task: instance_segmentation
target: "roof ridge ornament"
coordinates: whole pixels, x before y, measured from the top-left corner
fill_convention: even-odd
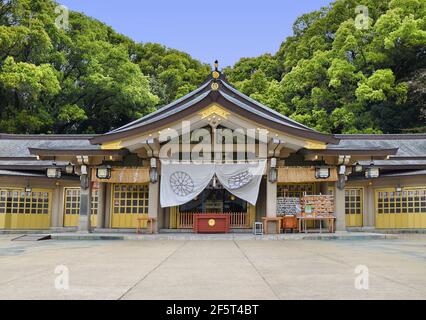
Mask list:
[[[211,89],[212,91],[216,91],[219,90],[219,84],[217,81],[220,77],[220,72],[218,68],[219,67],[219,63],[218,60],[215,60],[214,65],[214,71],[213,69],[212,75],[213,81],[211,85]]]
[[[215,60],[214,65],[214,72],[213,70],[212,75],[213,79],[219,79],[220,77],[220,73],[218,67],[219,67],[219,63],[218,60]]]

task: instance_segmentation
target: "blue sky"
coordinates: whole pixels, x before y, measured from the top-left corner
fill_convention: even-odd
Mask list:
[[[217,0],[213,1],[193,0],[158,0],[152,1],[130,0],[57,0],[62,4],[73,10],[82,12],[111,26],[117,31],[139,42],[155,42],[187,52],[195,58],[207,63],[212,63],[215,59],[219,59],[221,66],[233,65],[240,57],[253,57],[265,53],[275,53],[284,39],[292,33],[292,25],[296,18],[302,14],[307,13],[329,4],[332,0]]]

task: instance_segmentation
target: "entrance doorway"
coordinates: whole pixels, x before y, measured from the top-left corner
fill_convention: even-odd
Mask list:
[[[148,218],[149,196],[149,186],[146,184],[113,184],[112,201],[112,211],[111,228],[124,228],[129,229],[136,228],[138,218]],[[146,221],[141,225],[144,229],[146,226]]]
[[[256,207],[251,205],[247,202],[233,195],[224,188],[215,188],[207,187],[201,194],[191,201],[178,207],[171,208],[170,213],[170,228],[185,229],[193,229],[193,215],[196,213],[224,213],[230,215],[230,228],[237,229],[251,228],[255,219]]]

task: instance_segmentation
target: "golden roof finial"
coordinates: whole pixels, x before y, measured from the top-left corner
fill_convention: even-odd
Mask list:
[[[212,71],[212,75],[213,79],[219,79],[220,75],[220,73],[218,69],[219,64],[218,61],[219,60],[215,60],[214,64],[214,68],[215,68],[213,72]]]

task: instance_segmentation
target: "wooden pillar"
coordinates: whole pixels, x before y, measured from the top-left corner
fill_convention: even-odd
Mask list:
[[[79,226],[78,231],[84,233],[91,233],[91,222],[90,218],[91,208],[91,202],[92,184],[90,180],[90,170],[88,166],[86,174],[81,174],[80,179],[80,209]]]
[[[363,190],[364,194],[364,198],[363,225],[364,227],[373,228],[375,227],[375,193],[373,188],[370,184]]]
[[[160,218],[159,211],[159,194],[160,188],[159,190],[160,183],[158,180],[157,182],[149,184],[149,190],[148,213],[149,217],[157,219],[153,229],[156,234],[158,231],[159,222],[158,219]]]
[[[267,177],[266,188],[266,217],[269,218],[276,218],[277,216],[277,183],[275,182],[270,182],[268,178]],[[277,225],[278,221],[272,220],[274,221],[270,221],[266,220],[267,226],[265,224],[264,228],[268,230],[268,233],[275,233],[277,229]]]
[[[111,201],[113,189],[113,184],[109,183],[105,184],[105,200],[104,205],[105,203],[104,212],[104,227],[109,229],[111,225],[112,213],[113,210]]]
[[[63,188],[58,185],[55,184],[55,187],[52,194],[52,200],[51,208],[52,206],[51,218],[51,222],[50,226],[54,228],[61,227],[63,226],[63,200],[62,192]]]
[[[105,204],[106,196],[105,198],[106,192],[106,183],[100,181],[99,186],[98,202],[97,223],[96,228],[100,229],[105,228],[106,205]]]
[[[344,231],[346,230],[345,211],[345,190],[341,188],[338,187],[339,182],[336,182],[335,195],[335,200],[336,220],[336,231]]]
[[[266,188],[266,216],[271,218],[275,218],[277,215],[277,182],[273,183],[268,180],[270,179],[267,179]]]

